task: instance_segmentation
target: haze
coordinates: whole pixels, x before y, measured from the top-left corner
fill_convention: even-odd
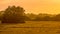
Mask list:
[[[26,11],[25,13],[32,13],[37,14],[42,13],[55,14],[59,14],[60,12],[60,0],[0,0],[0,10],[4,10],[5,9],[9,6],[16,5],[14,6],[19,6],[23,7]]]

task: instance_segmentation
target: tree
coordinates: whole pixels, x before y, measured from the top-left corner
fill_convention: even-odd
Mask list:
[[[19,7],[11,6],[13,7],[9,6],[8,7],[4,12],[2,19],[2,23],[24,23],[25,22],[24,19],[24,12],[25,10],[21,7],[17,6]]]
[[[51,17],[50,16],[46,16],[42,19],[45,21],[50,21],[51,19]]]
[[[55,19],[55,21],[60,21],[60,14],[59,14],[54,17]]]

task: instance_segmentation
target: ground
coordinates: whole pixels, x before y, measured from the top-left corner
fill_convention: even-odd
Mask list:
[[[26,21],[26,23],[19,24],[21,23],[17,24],[0,24],[0,34],[60,34],[60,22],[52,21]]]

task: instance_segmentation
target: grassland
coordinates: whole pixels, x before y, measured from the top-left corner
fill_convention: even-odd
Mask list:
[[[0,24],[0,34],[60,34],[60,22],[52,21],[27,21],[26,23],[20,24],[21,23],[17,24]]]

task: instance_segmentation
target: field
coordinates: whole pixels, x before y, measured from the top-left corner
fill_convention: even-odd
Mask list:
[[[0,24],[0,34],[60,34],[60,22],[52,21],[27,21],[26,23],[20,24],[21,23],[17,24]]]

